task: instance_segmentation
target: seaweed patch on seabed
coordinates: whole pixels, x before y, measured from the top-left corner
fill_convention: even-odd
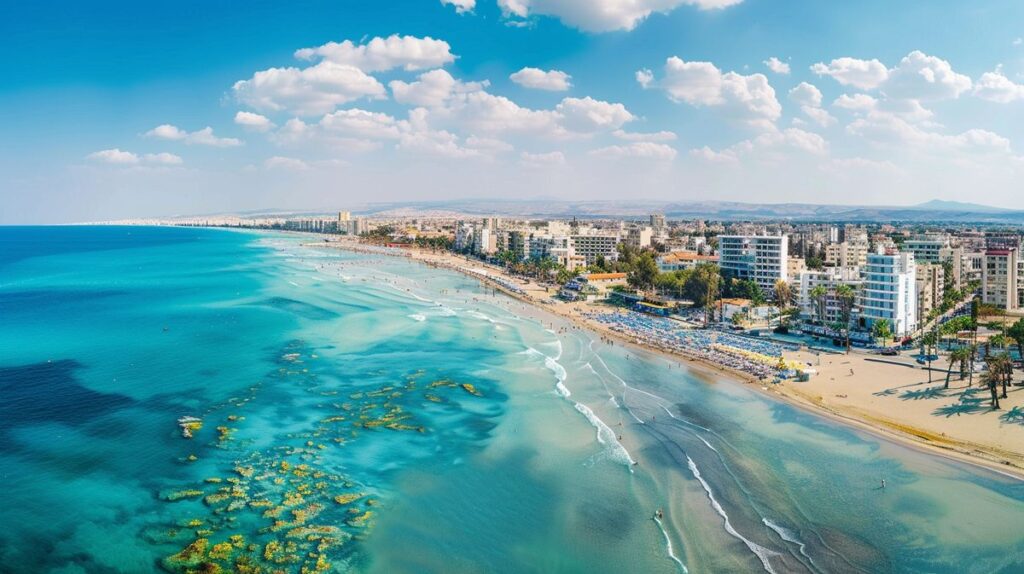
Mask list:
[[[362,485],[325,467],[322,455],[329,449],[345,447],[366,432],[429,432],[398,400],[404,398],[403,404],[427,407],[434,402],[476,399],[485,393],[472,384],[441,380],[423,384],[424,371],[416,371],[397,383],[364,388],[335,399],[336,391],[325,391],[316,375],[306,366],[319,358],[298,340],[282,349],[276,370],[267,377],[304,389],[312,395],[334,398],[326,407],[331,414],[318,421],[310,431],[288,435],[281,444],[265,449],[253,449],[247,441],[235,440],[235,432],[245,428],[244,406],[256,399],[262,386],[251,386],[245,396],[232,398],[205,411],[202,418],[217,423],[214,436],[197,419],[182,419],[190,431],[188,440],[213,439],[210,446],[228,454],[220,471],[198,482],[160,493],[160,498],[183,512],[174,514],[185,516],[151,539],[158,543],[174,544],[179,549],[159,562],[169,572],[186,574],[228,572],[247,574],[289,572],[306,574],[344,569],[360,560],[355,543],[371,530],[379,502],[371,485]],[[445,394],[458,394],[450,400]]]

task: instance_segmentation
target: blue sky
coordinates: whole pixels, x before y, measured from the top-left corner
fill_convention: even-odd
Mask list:
[[[504,198],[726,200],[777,202],[912,204],[937,197],[1023,208],[1024,137],[1024,3],[1012,1],[827,2],[806,0],[452,0],[237,2],[37,2],[0,5],[0,126],[0,223],[72,221],[277,208],[334,210],[364,201],[498,197]]]

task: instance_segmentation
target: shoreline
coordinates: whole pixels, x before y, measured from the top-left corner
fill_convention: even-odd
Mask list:
[[[803,411],[872,435],[879,439],[996,473],[1007,478],[1024,481],[1024,454],[1004,451],[997,448],[952,438],[870,414],[851,407],[843,409],[824,404],[820,397],[816,400],[808,394],[780,385],[770,385],[748,373],[730,368],[687,353],[646,343],[574,313],[572,308],[567,311],[541,303],[526,292],[517,293],[501,283],[493,276],[474,272],[470,269],[456,265],[454,261],[463,261],[453,254],[432,252],[416,248],[381,248],[346,240],[327,243],[303,243],[307,247],[338,249],[358,253],[406,258],[428,266],[457,272],[538,310],[549,313],[595,334],[684,365],[702,375],[724,375],[733,382],[751,388],[763,396],[778,400]],[[515,282],[498,269],[481,261],[466,259],[465,263],[496,274],[504,281]]]

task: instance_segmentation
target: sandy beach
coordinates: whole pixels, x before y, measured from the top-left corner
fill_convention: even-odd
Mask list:
[[[934,362],[931,383],[927,369],[918,365],[908,356],[885,358],[855,352],[848,355],[798,351],[785,353],[786,360],[803,362],[818,372],[807,382],[786,381],[779,384],[766,383],[744,372],[728,368],[676,350],[651,345],[613,330],[592,318],[593,314],[618,312],[612,307],[601,303],[571,303],[551,300],[554,289],[508,276],[500,268],[445,252],[419,249],[388,250],[390,255],[403,256],[428,265],[447,268],[468,275],[509,296],[564,318],[607,339],[639,347],[675,360],[681,360],[705,374],[725,375],[762,392],[820,415],[835,419],[891,440],[1024,479],[1024,387],[1010,387],[1007,399],[1001,399],[1001,409],[995,412],[989,408],[989,393],[979,385],[977,374],[971,387],[954,372],[948,390],[944,388],[946,362]],[[382,249],[349,240],[308,245],[315,247],[382,254]]]

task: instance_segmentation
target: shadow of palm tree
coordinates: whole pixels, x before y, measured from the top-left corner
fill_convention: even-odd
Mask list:
[[[898,397],[904,400],[915,400],[930,399],[943,398],[947,396],[946,391],[943,387],[937,386],[924,389],[910,391],[906,391]]]
[[[1024,425],[1024,408],[1016,406],[1000,416],[1000,419],[1003,423],[1010,424]]]
[[[988,411],[989,407],[983,403],[982,399],[968,398],[964,398],[959,402],[941,407],[933,411],[933,415],[940,416],[944,416],[948,418],[955,415],[958,416],[964,414],[971,414]]]
[[[897,394],[898,390],[894,388],[890,389],[887,389],[873,393],[871,393],[875,396],[889,396]]]

